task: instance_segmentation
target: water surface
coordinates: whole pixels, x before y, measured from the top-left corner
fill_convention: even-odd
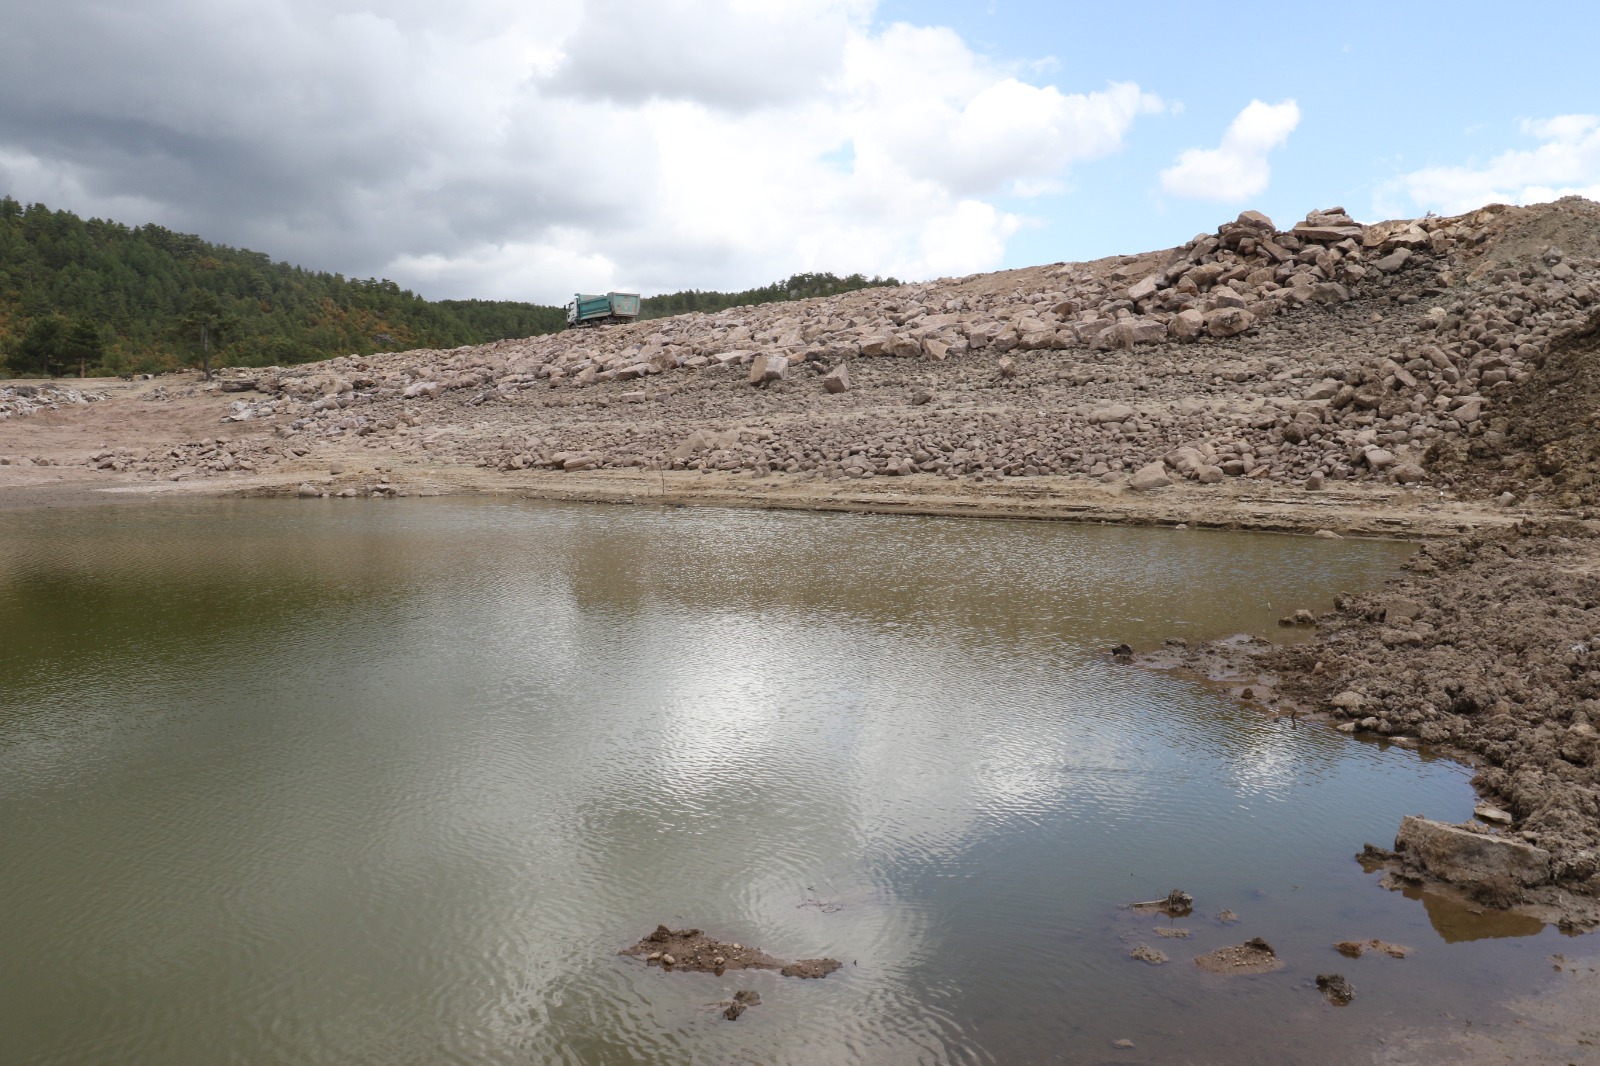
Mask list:
[[[450,501],[243,501],[0,514],[0,1039],[6,1063],[715,1063],[1326,1062],[1335,1048],[1370,1048],[1371,1030],[1481,1004],[1538,968],[1544,939],[1445,941],[1420,903],[1380,889],[1350,858],[1364,841],[1388,842],[1402,813],[1470,817],[1467,770],[1247,712],[1198,683],[1112,664],[1105,647],[1250,630],[1276,636],[1276,617],[1379,582],[1410,549],[1402,544],[965,520]],[[787,957],[838,956],[847,966],[826,981],[663,973],[615,953],[661,922],[692,925]],[[1194,955],[1259,934],[1290,962],[1281,974],[1230,981],[1198,972]],[[1178,922],[1118,909],[1179,885],[1197,896],[1197,913]],[[1330,943],[1373,936],[1417,947],[1411,960],[1342,960]],[[1311,979],[1336,967],[1354,980],[1360,998],[1343,1012],[1324,1004]],[[733,1024],[704,1008],[750,987],[764,1002]],[[1127,957],[1137,942],[1164,949],[1173,962],[1152,968]]]

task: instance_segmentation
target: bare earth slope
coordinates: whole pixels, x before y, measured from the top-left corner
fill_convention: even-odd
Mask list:
[[[1489,207],[1464,217],[1358,226],[1341,213],[1315,213],[1285,233],[1254,212],[1176,249],[1083,264],[1051,266],[439,352],[416,351],[231,375],[204,385],[189,377],[92,387],[105,398],[87,403],[0,387],[0,487],[61,484],[344,495],[417,491],[508,491],[570,496],[581,473],[586,497],[758,497],[782,505],[874,506],[877,499],[955,499],[957,512],[1027,513],[1055,499],[1087,512],[1282,528],[1318,528],[1329,510],[1349,529],[1376,531],[1416,519],[1431,533],[1505,519],[1455,498],[1474,443],[1505,447],[1496,412],[1600,302],[1600,207],[1575,198],[1533,209]],[[1563,503],[1561,486],[1539,482],[1537,499],[1513,491],[1517,504]],[[1191,490],[1158,503],[1170,482]]]

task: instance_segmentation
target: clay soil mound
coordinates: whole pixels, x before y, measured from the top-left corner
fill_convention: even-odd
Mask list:
[[[769,955],[757,949],[730,942],[723,942],[696,929],[672,930],[662,924],[656,929],[634,945],[621,951],[623,955],[645,958],[649,964],[660,964],[664,969],[719,973],[729,970],[752,969],[778,970],[784,976],[806,978],[824,978],[842,965],[832,958],[809,959],[792,962]]]
[[[1408,957],[1414,950],[1410,948],[1376,939],[1363,941],[1344,941],[1336,943],[1334,947],[1342,955],[1352,958],[1358,958],[1369,951],[1383,954],[1392,958],[1401,959]]]
[[[1435,446],[1428,456],[1430,468],[1451,473],[1460,487],[1493,497],[1508,491],[1518,499],[1535,493],[1551,504],[1570,509],[1600,505],[1600,424],[1594,420],[1600,409],[1600,313],[1579,328],[1554,341],[1542,364],[1526,379],[1492,401],[1487,410],[1489,430],[1467,442],[1452,439]]]
[[[1259,974],[1273,972],[1282,969],[1284,965],[1267,942],[1258,937],[1239,945],[1220,948],[1195,958],[1196,965],[1210,973],[1233,975]]]

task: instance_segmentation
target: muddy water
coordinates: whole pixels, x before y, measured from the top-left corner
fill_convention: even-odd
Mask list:
[[[1540,971],[1561,939],[1536,927],[1496,926],[1379,888],[1349,857],[1366,841],[1388,842],[1401,814],[1471,815],[1466,770],[1242,711],[1200,685],[1109,663],[1102,648],[1246,630],[1274,634],[1277,616],[1375,582],[1408,552],[1402,545],[1252,535],[848,516],[450,502],[247,501],[0,514],[0,1056],[6,1063],[903,1063],[1359,1061],[1384,1029],[1483,1008]],[[824,981],[666,973],[614,954],[663,920],[794,957],[836,955],[846,968]],[[1262,935],[1288,963],[1279,974],[1225,980],[1198,971],[1196,954]],[[1197,912],[1177,921],[1118,909],[1179,885],[1196,895]],[[1342,959],[1331,942],[1375,936],[1417,948],[1412,959]],[[1317,972],[1348,975],[1359,998],[1336,1010],[1314,990]],[[705,1009],[746,987],[764,1001],[733,1023]],[[1141,942],[1172,957],[1158,968],[1128,958]]]

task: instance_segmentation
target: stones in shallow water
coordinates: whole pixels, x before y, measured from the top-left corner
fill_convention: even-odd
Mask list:
[[[727,1003],[722,1013],[727,1020],[737,1020],[749,1007],[761,1004],[760,994],[752,990],[738,990],[731,1001]]]
[[[1164,952],[1141,943],[1134,947],[1130,952],[1132,958],[1145,962],[1151,965],[1162,965],[1169,961],[1169,957]]]
[[[822,978],[840,968],[840,961],[829,958],[808,959],[791,962],[739,944],[722,942],[698,929],[671,930],[663,924],[631,947],[623,949],[619,954],[644,958],[647,963],[659,963],[662,967],[687,971],[720,973],[725,970],[756,969],[776,970],[785,976],[805,978]]]
[[[1181,917],[1192,912],[1194,903],[1193,896],[1180,888],[1174,888],[1165,896],[1159,899],[1130,903],[1127,907],[1140,910],[1158,910],[1173,917]]]
[[[1268,973],[1282,969],[1284,965],[1264,938],[1255,937],[1240,945],[1220,948],[1197,957],[1195,964],[1207,972],[1226,975],[1244,975]]]
[[[1335,950],[1346,957],[1358,958],[1368,951],[1384,954],[1397,959],[1408,957],[1412,952],[1411,948],[1377,939],[1370,939],[1365,941],[1341,941],[1334,945]]]
[[[1353,987],[1347,979],[1338,974],[1323,974],[1317,976],[1316,981],[1317,986],[1323,993],[1329,1002],[1337,1006],[1346,1006],[1356,997]]]

